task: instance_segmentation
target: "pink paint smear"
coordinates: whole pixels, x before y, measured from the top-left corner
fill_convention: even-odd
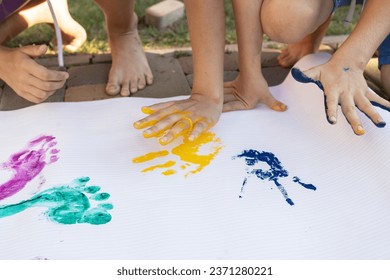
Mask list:
[[[13,175],[10,180],[4,183],[0,183],[0,201],[11,196],[22,190],[29,182],[39,175],[46,165],[56,162],[58,159],[59,150],[53,147],[57,144],[54,136],[41,136],[29,142],[29,143],[25,149],[15,154],[11,155],[8,162],[0,164],[1,169],[12,171]]]

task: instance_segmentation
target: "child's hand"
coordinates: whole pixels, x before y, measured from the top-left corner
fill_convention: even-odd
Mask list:
[[[143,113],[150,114],[149,116],[134,123],[134,127],[138,129],[148,128],[143,133],[145,138],[155,137],[159,138],[160,144],[165,145],[171,142],[181,135],[187,136],[190,141],[194,140],[201,134],[216,124],[222,112],[222,100],[221,102],[213,100],[201,94],[193,93],[190,98],[185,100],[165,102],[142,108]]]
[[[263,103],[273,110],[281,112],[285,111],[287,108],[287,106],[274,98],[269,91],[268,86],[266,82],[263,77],[249,78],[244,78],[240,75],[233,81],[224,84],[225,92],[223,110],[224,112],[242,110],[246,110],[250,109],[255,108],[258,103]]]
[[[67,78],[69,77],[69,74],[65,72],[50,70],[40,65],[34,61],[34,58],[38,57],[46,53],[47,48],[44,44],[40,46],[27,46],[15,49],[1,48],[0,46],[0,77],[20,96],[34,103],[39,103],[45,100],[57,90],[63,87]]]
[[[355,133],[355,134],[360,135],[364,134],[364,129],[356,110],[356,107],[368,117],[379,127],[385,126],[385,123],[381,116],[376,110],[372,104],[385,108],[390,108],[390,102],[382,98],[368,88],[367,83],[363,75],[363,70],[358,67],[350,67],[347,62],[331,61],[303,72],[306,76],[315,81],[320,81],[323,88],[326,100],[325,104],[328,121],[334,125],[337,121],[337,117],[338,105],[341,105],[342,111]]]

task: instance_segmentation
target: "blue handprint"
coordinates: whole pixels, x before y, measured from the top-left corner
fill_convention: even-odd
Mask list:
[[[275,184],[289,205],[294,205],[294,203],[288,195],[287,191],[279,181],[279,179],[290,176],[287,170],[283,168],[279,159],[272,153],[263,151],[259,151],[250,149],[244,151],[240,154],[232,158],[234,159],[239,158],[244,158],[247,166],[252,168],[246,170],[248,175],[245,177],[242,184],[240,198],[242,197],[247,183],[250,176],[254,175],[258,178],[264,181],[266,180],[271,181]],[[297,176],[293,177],[293,182],[300,184],[303,187],[314,191],[317,189],[314,185],[301,182],[301,181]],[[266,163],[269,167],[268,171],[260,168],[254,168],[256,164],[262,162]]]

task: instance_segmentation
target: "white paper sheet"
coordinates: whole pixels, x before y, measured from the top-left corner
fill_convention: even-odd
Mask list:
[[[0,195],[7,196],[0,201],[0,259],[32,259],[37,258],[60,259],[390,259],[390,193],[388,173],[390,169],[390,127],[378,128],[361,114],[366,132],[365,136],[356,136],[341,114],[337,125],[331,126],[326,120],[323,105],[323,94],[314,84],[299,84],[289,75],[282,85],[270,89],[275,97],[289,105],[288,112],[278,113],[260,105],[255,110],[225,113],[212,131],[219,140],[211,141],[211,151],[220,148],[214,159],[198,173],[185,175],[199,167],[182,160],[170,151],[180,142],[162,148],[155,139],[144,139],[141,132],[132,127],[133,122],[144,116],[140,107],[162,101],[157,99],[124,98],[101,101],[77,103],[44,104],[12,112],[0,112],[0,187]],[[62,214],[46,211],[66,207],[75,202],[66,200],[75,192],[82,193],[81,197],[110,219],[93,226],[86,217],[68,225],[59,220]],[[31,176],[30,181],[13,194],[6,193],[7,182],[15,177],[16,164],[23,164],[25,173],[19,170],[18,177]],[[319,54],[305,57],[297,66],[305,70],[328,59],[327,55]],[[169,155],[144,163],[133,163],[133,159],[148,153],[167,149]],[[174,166],[142,173],[145,168],[171,161],[176,162]],[[102,187],[85,189],[70,181],[83,177],[91,178],[85,185]],[[34,175],[26,162],[32,158],[41,171]],[[259,156],[258,163],[251,158],[239,157],[245,150]],[[272,159],[273,154],[277,159],[273,173],[267,172],[272,168],[264,161]],[[28,143],[42,135],[55,137],[38,143]],[[378,108],[386,122],[390,124],[390,113]],[[162,175],[165,170],[176,170],[176,174]],[[296,175],[306,187],[294,181]],[[199,153],[206,153],[210,151],[206,148]],[[24,185],[21,178],[16,184]],[[26,152],[18,157],[16,152]]]

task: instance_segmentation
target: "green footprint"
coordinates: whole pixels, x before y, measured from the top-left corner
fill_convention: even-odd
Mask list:
[[[44,213],[51,221],[63,224],[69,224],[86,223],[96,225],[106,224],[111,221],[112,217],[107,211],[113,209],[113,205],[109,203],[101,203],[92,209],[90,202],[93,201],[104,202],[111,196],[107,193],[99,193],[100,186],[85,186],[91,178],[87,177],[83,177],[74,180],[69,184],[51,188],[43,191],[35,195],[29,199],[16,204],[0,206],[0,218],[11,216],[33,207],[45,207],[49,209]]]

